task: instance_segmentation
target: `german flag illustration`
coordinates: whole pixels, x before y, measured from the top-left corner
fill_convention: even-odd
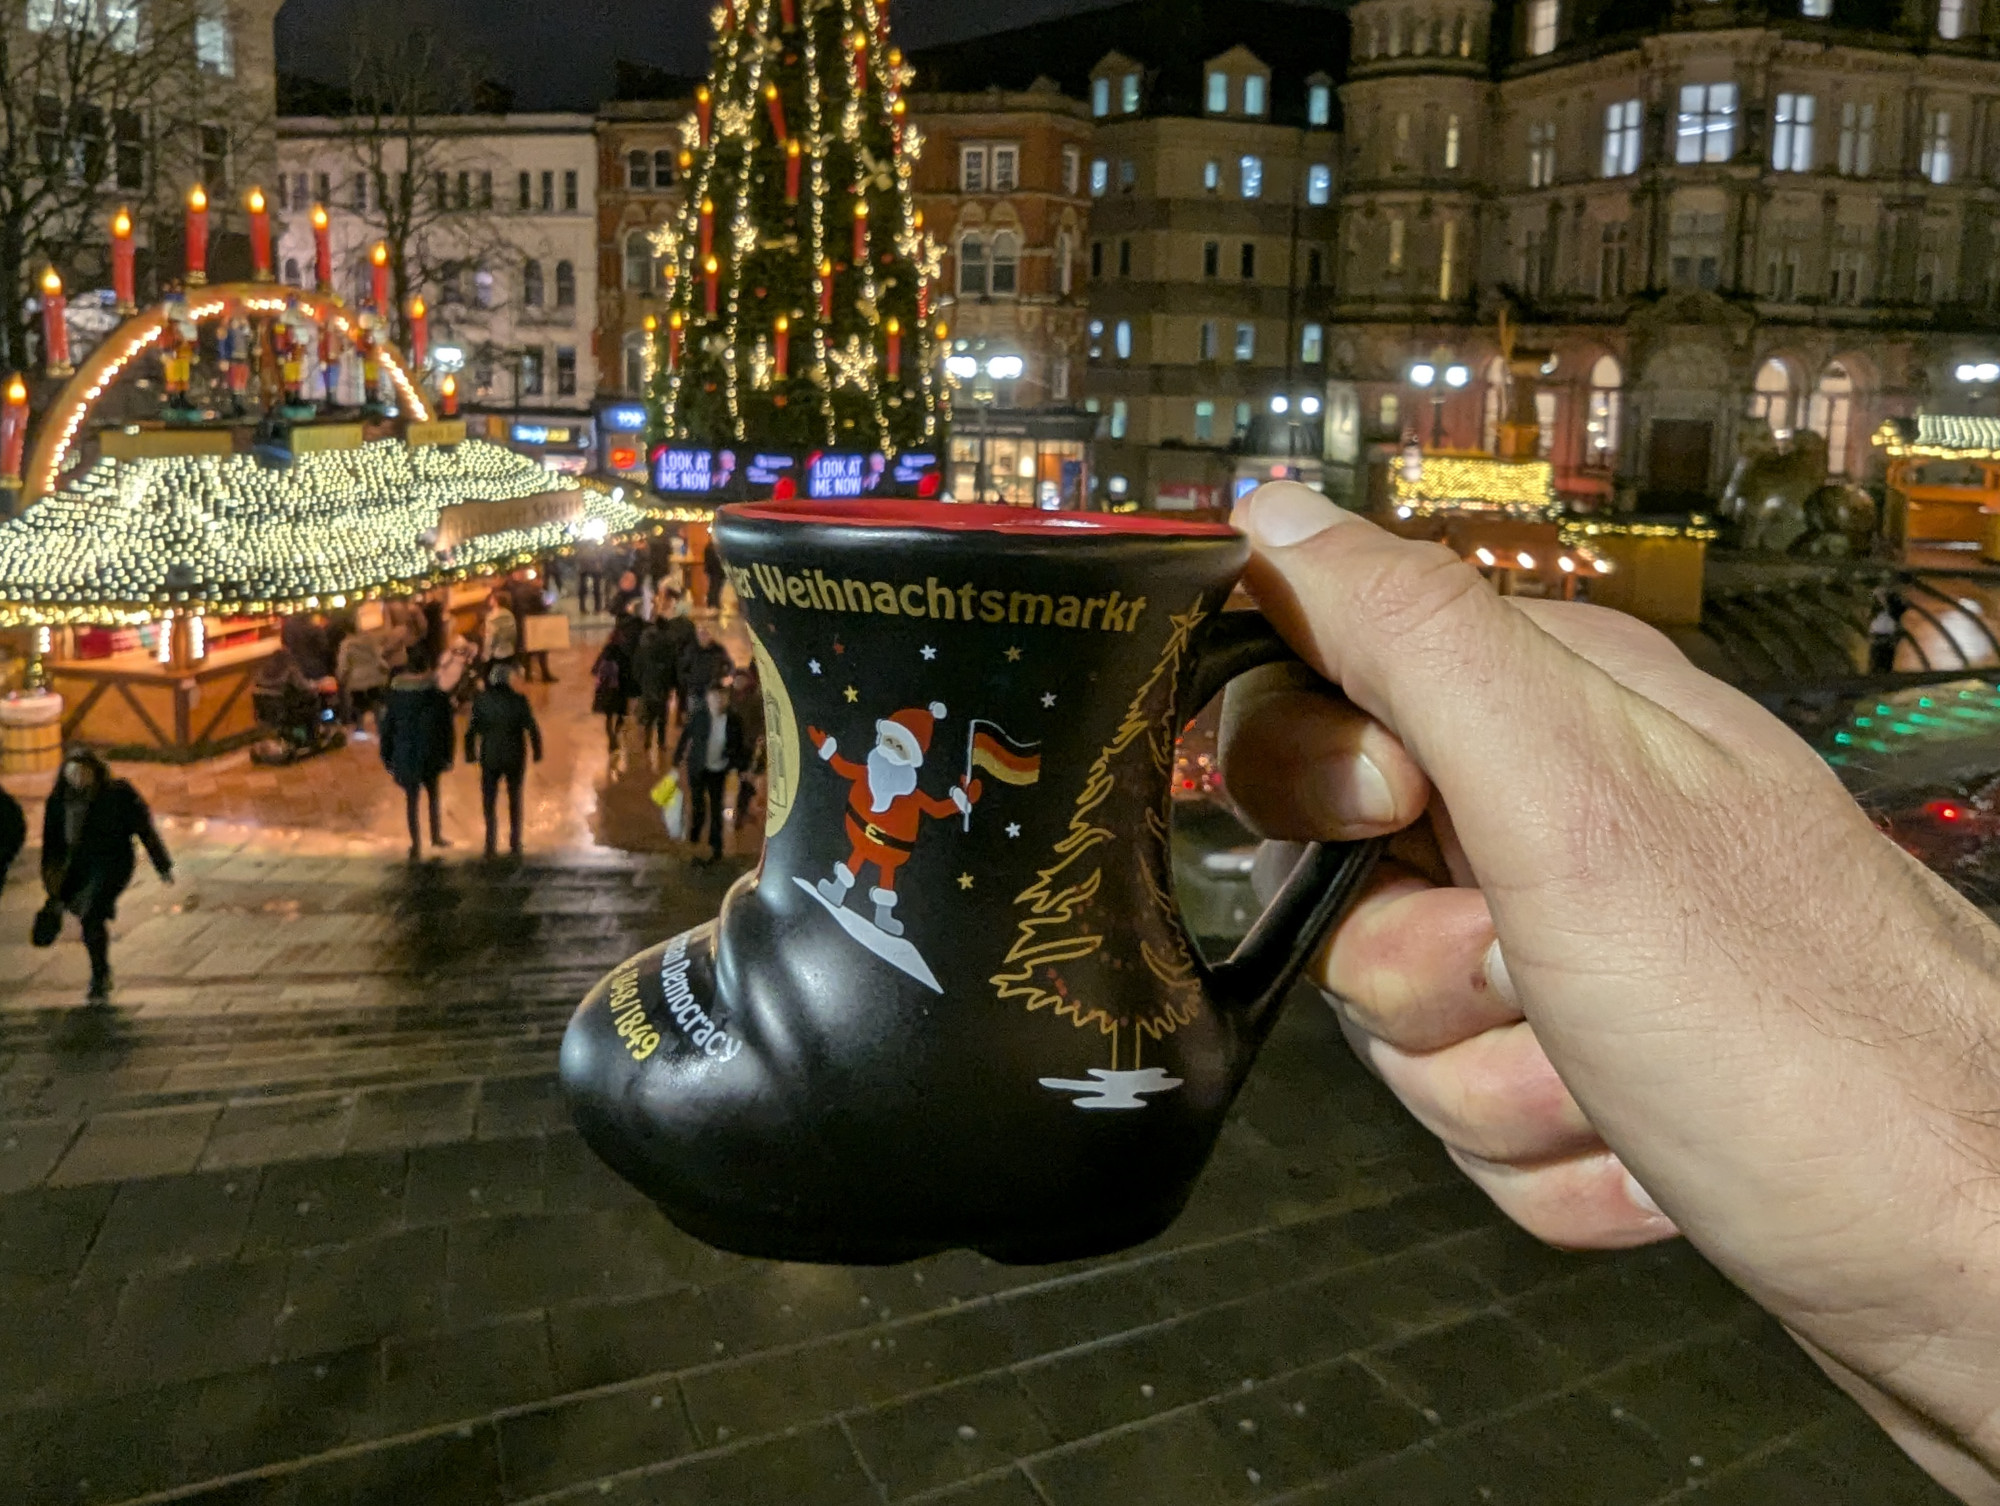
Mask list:
[[[1020,786],[1033,785],[1039,780],[1040,756],[1034,750],[1039,744],[1016,742],[991,722],[975,721],[971,728],[968,770],[982,770],[1003,783]]]

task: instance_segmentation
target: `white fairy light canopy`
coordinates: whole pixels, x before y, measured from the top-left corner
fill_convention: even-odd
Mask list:
[[[510,450],[477,440],[450,446],[413,446],[387,438],[350,449],[302,453],[285,469],[269,469],[250,455],[103,460],[0,528],[0,623],[137,623],[170,614],[254,615],[325,608],[516,567],[589,538],[626,536],[653,526],[656,515],[592,484],[553,474]],[[435,548],[441,513],[460,504],[521,502],[555,493],[577,494],[565,520],[519,523],[520,510],[494,509],[495,531],[464,534],[442,554]]]

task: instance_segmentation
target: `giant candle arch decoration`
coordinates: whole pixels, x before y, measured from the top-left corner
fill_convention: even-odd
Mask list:
[[[167,306],[163,303],[127,318],[103,340],[72,377],[47,412],[26,470],[24,505],[36,502],[53,490],[65,456],[83,428],[91,410],[131,362],[158,342],[168,323]],[[322,326],[330,321],[334,329],[351,340],[356,321],[338,296],[266,283],[238,283],[207,287],[183,296],[187,316],[198,324],[217,322],[242,311],[272,315],[282,313],[294,301]],[[397,390],[418,422],[429,422],[434,416],[396,351],[384,341],[376,349]]]

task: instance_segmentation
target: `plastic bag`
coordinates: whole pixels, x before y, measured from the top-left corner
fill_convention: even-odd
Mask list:
[[[651,791],[651,799],[660,808],[664,825],[670,838],[677,841],[685,839],[687,827],[686,803],[677,773],[670,769]]]

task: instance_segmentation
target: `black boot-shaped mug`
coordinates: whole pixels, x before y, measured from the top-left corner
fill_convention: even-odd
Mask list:
[[[1222,610],[1249,557],[1246,541],[1224,524],[913,502],[757,503],[722,509],[714,532],[749,629],[765,698],[769,789],[762,862],[731,887],[717,919],[632,957],[599,983],[575,1013],[561,1048],[561,1077],[575,1121],[593,1149],[688,1233],[728,1251],[801,1262],[892,1263],[963,1245],[1012,1263],[1068,1260],[1129,1247],[1167,1228],[1186,1202],[1290,983],[1367,878],[1380,844],[1314,847],[1229,961],[1204,962],[1176,909],[1169,847],[1175,737],[1230,677],[1290,654],[1259,615]]]

